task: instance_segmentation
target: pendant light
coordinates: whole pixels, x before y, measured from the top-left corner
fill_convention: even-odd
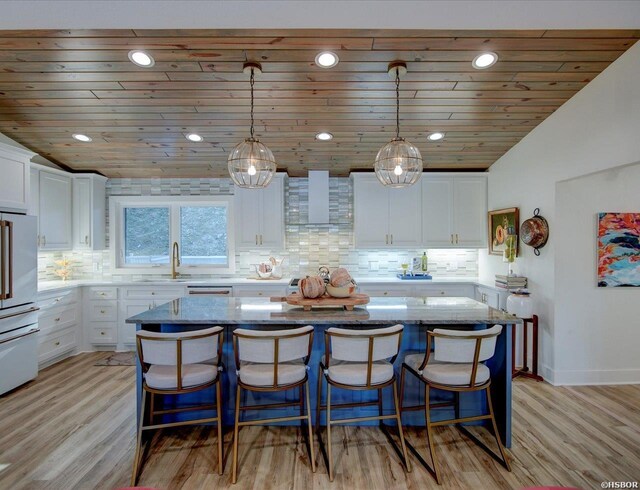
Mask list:
[[[237,187],[246,188],[263,188],[268,186],[276,170],[276,163],[273,154],[269,148],[254,137],[254,75],[262,73],[261,65],[256,62],[246,62],[242,72],[250,74],[251,102],[251,116],[250,137],[234,147],[228,158],[228,170],[231,178]]]
[[[399,106],[399,93],[400,75],[407,72],[406,63],[398,61],[389,64],[388,72],[391,77],[395,77],[396,89],[396,137],[378,151],[374,165],[375,173],[379,181],[386,186],[398,188],[410,186],[417,182],[421,175],[423,167],[422,157],[417,147],[400,137]]]

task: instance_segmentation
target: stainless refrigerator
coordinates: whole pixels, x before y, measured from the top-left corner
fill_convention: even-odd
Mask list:
[[[36,243],[37,231],[36,217],[9,213],[0,213],[0,395],[36,377],[38,372],[37,348],[36,335],[38,331],[38,324],[36,300],[37,294],[37,247]]]

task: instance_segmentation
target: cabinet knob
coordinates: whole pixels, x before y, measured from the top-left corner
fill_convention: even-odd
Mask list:
[[[382,294],[387,295],[388,295],[388,292],[386,291]]]
[[[391,234],[390,237],[390,243],[393,244],[393,234]]]
[[[155,292],[151,292],[151,295],[155,295],[156,293]]]
[[[101,315],[102,314],[105,314],[105,310],[100,310]]]
[[[88,246],[89,242],[89,237],[87,234],[85,237],[85,244],[87,244]]]
[[[57,346],[61,345],[60,344],[60,341],[56,341],[55,344]]]
[[[443,291],[440,292],[441,295],[445,295],[445,292]]]
[[[106,333],[102,331],[101,330],[100,335],[104,336],[105,334]]]
[[[42,245],[45,246],[46,246],[46,236],[44,235],[42,235]]]
[[[54,319],[55,322],[59,322],[61,319],[62,318],[58,317]]]
[[[106,296],[106,293],[105,292],[101,292],[100,295],[101,296]]]

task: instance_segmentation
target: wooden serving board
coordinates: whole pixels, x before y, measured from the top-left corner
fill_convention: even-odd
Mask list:
[[[345,310],[352,311],[356,305],[363,305],[369,303],[370,299],[369,295],[356,293],[349,297],[345,298],[337,298],[327,295],[317,298],[305,298],[298,293],[293,293],[285,297],[280,297],[272,298],[272,301],[283,301],[291,305],[298,306],[302,306],[305,311],[310,311],[314,306],[319,307],[343,307]]]

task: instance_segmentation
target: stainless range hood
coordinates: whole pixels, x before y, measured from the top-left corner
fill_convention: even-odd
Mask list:
[[[329,224],[329,171],[319,171],[315,170],[308,172],[308,218],[309,224]]]

